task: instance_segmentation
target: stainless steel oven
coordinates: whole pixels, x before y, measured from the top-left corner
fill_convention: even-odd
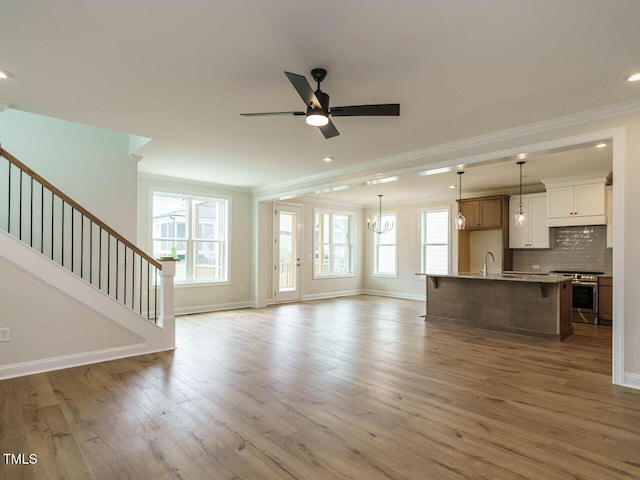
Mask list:
[[[572,321],[581,323],[598,324],[598,276],[603,272],[581,272],[557,271],[552,273],[572,277],[573,310]]]

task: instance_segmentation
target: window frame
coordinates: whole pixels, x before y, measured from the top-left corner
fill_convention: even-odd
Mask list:
[[[220,263],[224,272],[223,279],[194,279],[193,265],[186,263],[186,272],[187,278],[183,280],[174,279],[175,288],[205,286],[214,286],[231,285],[231,266],[230,262],[232,257],[231,247],[232,243],[231,237],[232,221],[232,206],[231,197],[187,189],[182,190],[160,187],[149,187],[149,233],[150,249],[155,257],[154,241],[178,241],[186,243],[185,254],[185,260],[196,255],[196,243],[201,242],[211,242],[221,245],[222,254]],[[153,204],[155,195],[171,197],[181,197],[187,199],[185,230],[187,234],[185,239],[170,239],[163,237],[154,237],[154,225]],[[225,207],[225,215],[222,225],[224,231],[223,240],[204,240],[196,237],[198,227],[193,223],[195,208],[194,201],[217,202],[222,202]]]
[[[382,218],[392,216],[393,229],[394,235],[394,243],[392,244],[387,243],[383,244],[379,243],[381,235],[374,233],[373,246],[373,255],[372,276],[378,277],[395,278],[399,278],[398,232],[398,218],[397,211],[390,211],[388,212],[382,212],[381,216]],[[379,273],[379,246],[394,246],[394,273]],[[380,213],[378,213],[373,216],[373,221],[376,222]]]
[[[312,271],[312,278],[316,279],[339,278],[354,277],[354,230],[356,214],[353,212],[322,208],[314,208],[313,213],[313,248]],[[330,219],[329,243],[320,242],[321,245],[327,245],[329,249],[329,265],[330,273],[321,273],[317,272],[317,262],[315,257],[316,251],[320,252],[318,241],[320,235],[316,239],[317,217],[320,214],[328,214]],[[334,249],[336,245],[345,245],[349,253],[349,273],[333,273],[334,265],[333,259],[334,255]],[[334,223],[333,221],[334,215],[344,216],[348,216],[348,231],[347,233],[348,243],[342,243],[338,244],[334,243]]]
[[[444,275],[440,273],[427,272],[426,263],[426,247],[429,245],[447,245],[447,275],[451,274],[452,268],[451,259],[452,261],[452,228],[451,205],[445,205],[440,207],[435,207],[425,208],[420,210],[420,271],[425,274]],[[429,212],[441,212],[446,210],[447,216],[446,228],[447,236],[447,244],[437,243],[432,243],[428,244],[426,241],[426,234],[427,230],[426,225],[426,217]]]

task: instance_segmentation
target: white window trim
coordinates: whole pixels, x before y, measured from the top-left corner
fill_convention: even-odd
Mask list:
[[[398,238],[398,216],[397,211],[384,211],[380,214],[383,216],[388,216],[393,215],[394,219],[393,224],[395,254],[395,267],[394,265],[395,272],[394,274],[386,273],[377,273],[377,264],[378,266],[377,257],[378,253],[377,244],[377,240],[380,236],[376,233],[373,233],[374,237],[373,239],[372,276],[380,278],[399,278],[399,261]],[[380,213],[378,212],[373,214],[374,222]]]
[[[148,250],[153,253],[153,198],[155,193],[173,195],[181,195],[198,198],[227,201],[227,224],[226,233],[227,271],[226,280],[187,280],[174,282],[174,287],[179,289],[193,287],[229,286],[232,282],[231,278],[232,244],[232,232],[233,228],[232,219],[232,197],[226,194],[196,189],[185,186],[185,188],[180,188],[152,185],[148,187],[148,213],[147,217],[148,225]]]
[[[451,274],[452,268],[452,223],[452,212],[451,205],[447,204],[439,207],[434,207],[424,208],[420,210],[420,230],[419,235],[420,259],[419,272],[426,273],[426,269],[424,251],[425,244],[424,239],[425,234],[424,230],[425,226],[424,217],[424,213],[446,210],[448,215],[447,232],[447,258],[448,270],[447,274]],[[424,280],[426,277],[422,276],[420,280]]]
[[[313,236],[312,255],[314,255],[317,248],[315,236],[316,220],[317,214],[344,215],[349,217],[349,241],[348,245],[349,251],[349,273],[338,273],[318,274],[316,271],[316,262],[314,257],[312,260],[312,279],[317,280],[336,278],[344,278],[355,277],[354,268],[354,252],[355,248],[354,241],[354,231],[356,216],[356,212],[345,211],[323,208],[314,208],[313,213]],[[333,245],[333,227],[330,232],[330,245]]]

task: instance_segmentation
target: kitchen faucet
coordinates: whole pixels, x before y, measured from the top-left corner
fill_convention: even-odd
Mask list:
[[[483,277],[486,277],[487,275],[488,268],[487,263],[487,259],[490,255],[491,259],[491,261],[495,262],[495,258],[492,252],[491,251],[487,251],[484,257],[484,262],[483,269],[482,274],[483,272]]]

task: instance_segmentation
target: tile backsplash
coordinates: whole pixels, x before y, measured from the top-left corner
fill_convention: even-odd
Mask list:
[[[552,249],[513,249],[513,267],[514,271],[535,272],[548,272],[554,270],[599,271],[607,273],[612,273],[612,249],[606,247],[607,227],[603,225],[598,226],[564,227],[552,228]],[[539,265],[539,270],[534,270],[532,265]]]

